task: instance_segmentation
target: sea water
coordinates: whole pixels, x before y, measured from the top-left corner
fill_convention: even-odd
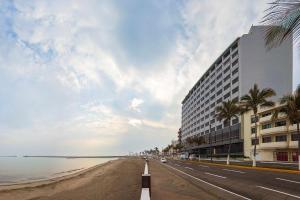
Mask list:
[[[100,164],[113,160],[118,158],[67,158],[45,157],[0,157],[0,185],[13,184],[21,182],[28,182],[48,179],[52,178],[66,175],[74,173],[94,166]]]

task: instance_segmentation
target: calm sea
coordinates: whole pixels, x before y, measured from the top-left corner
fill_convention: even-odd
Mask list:
[[[62,176],[77,172],[99,164],[107,162],[107,161],[117,159],[115,158],[55,158],[33,157],[0,157],[0,185],[7,184],[11,184],[21,182],[33,181],[47,179],[55,177]]]

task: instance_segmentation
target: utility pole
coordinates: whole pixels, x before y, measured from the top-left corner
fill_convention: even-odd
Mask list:
[[[210,147],[210,159],[212,163],[212,139],[211,126],[211,122],[210,124],[209,129],[209,133]]]

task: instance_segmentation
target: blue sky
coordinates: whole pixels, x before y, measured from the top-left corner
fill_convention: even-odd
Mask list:
[[[88,155],[121,154],[156,147],[163,147],[176,137],[177,131],[180,126],[181,101],[191,87],[216,58],[235,38],[248,31],[252,24],[258,24],[268,1],[236,0],[221,1],[197,0],[162,0],[141,1],[137,0],[69,1],[54,0],[32,1],[4,1],[0,1],[0,151],[2,155],[12,154],[16,155],[33,154]]]

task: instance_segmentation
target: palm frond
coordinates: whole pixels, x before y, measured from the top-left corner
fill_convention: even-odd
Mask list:
[[[270,6],[266,11],[265,9],[266,14],[263,18],[261,22],[263,24],[269,26],[266,30],[265,39],[265,43],[268,49],[270,49],[279,45],[285,40],[291,38],[297,43],[300,38],[300,0],[277,0],[271,3],[270,2]]]

